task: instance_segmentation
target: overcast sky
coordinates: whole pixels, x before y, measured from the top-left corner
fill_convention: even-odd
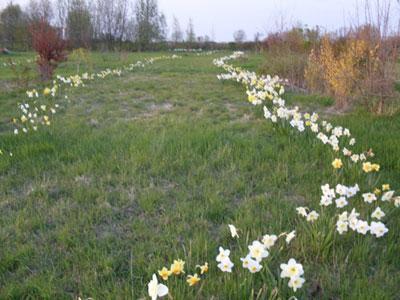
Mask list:
[[[348,26],[350,21],[355,19],[357,7],[363,8],[366,0],[158,0],[159,4],[160,10],[164,12],[170,26],[174,15],[179,19],[182,29],[185,31],[189,17],[193,19],[196,34],[214,36],[217,41],[229,41],[233,39],[233,32],[239,29],[245,30],[248,39],[252,40],[256,32],[260,32],[264,34],[277,28],[282,24],[288,26],[299,23],[311,27],[319,25],[328,30],[333,30],[344,26]],[[393,16],[398,18],[398,14],[400,6],[393,0],[392,9]],[[28,3],[28,0],[13,0],[14,3],[24,4]],[[0,0],[0,7],[4,7],[10,0]]]

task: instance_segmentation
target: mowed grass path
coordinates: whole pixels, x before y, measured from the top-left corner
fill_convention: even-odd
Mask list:
[[[238,258],[246,254],[246,244],[266,233],[277,233],[298,229],[298,235],[290,250],[285,250],[269,267],[279,276],[279,263],[293,256],[304,265],[307,286],[296,294],[298,298],[347,299],[399,299],[400,261],[399,209],[392,214],[387,225],[391,231],[383,238],[378,239],[351,234],[345,237],[336,236],[334,243],[324,249],[296,225],[300,223],[294,208],[301,204],[318,208],[321,183],[336,183],[330,163],[334,156],[326,146],[314,143],[286,128],[275,128],[263,119],[261,108],[248,104],[242,87],[234,83],[221,83],[215,77],[221,71],[212,65],[212,58],[224,55],[220,53],[213,56],[185,56],[180,60],[159,62],[127,75],[94,82],[69,93],[70,103],[56,117],[52,126],[32,134],[16,137],[8,133],[7,120],[14,116],[15,105],[23,91],[8,90],[0,96],[2,130],[0,148],[12,150],[14,157],[0,157],[0,299],[70,299],[78,297],[100,299],[137,299],[147,296],[147,283],[154,272],[178,258],[185,259],[187,272],[192,275],[197,264],[210,262],[210,271],[202,287],[188,288],[184,277],[167,282],[173,299],[249,299],[263,287],[266,296],[272,288],[260,274],[250,275],[242,270]],[[358,111],[350,114],[331,117],[333,123],[349,127],[357,138],[359,150],[370,147],[374,149],[382,168],[381,177],[397,188],[400,181],[400,116],[376,117]],[[223,275],[215,265],[218,245],[231,248],[238,275]],[[291,102],[325,111],[319,98],[289,95]],[[234,224],[241,229],[243,252],[229,236],[227,224]],[[236,63],[255,71],[262,60],[260,55],[251,55],[249,59]],[[280,285],[280,294],[284,299],[292,294],[285,283]],[[145,56],[150,57],[157,54],[129,55],[132,62]],[[66,64],[60,71],[73,72],[73,67]]]

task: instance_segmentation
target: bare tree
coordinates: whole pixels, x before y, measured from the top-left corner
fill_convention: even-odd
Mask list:
[[[157,1],[155,0],[137,0],[135,8],[136,41],[140,50],[144,50],[148,49],[151,43],[157,41],[161,41],[165,39],[166,30],[166,26],[165,17],[162,13],[159,13]]]
[[[243,43],[246,39],[246,34],[244,30],[238,30],[234,32],[233,36],[236,43]]]
[[[183,33],[180,26],[179,20],[174,16],[173,18],[173,22],[172,29],[171,39],[174,43],[178,43],[183,41]]]
[[[14,5],[11,1],[0,13],[1,37],[2,43],[4,47],[8,47],[12,49],[22,48],[24,44],[26,48],[27,30],[27,20],[26,16],[19,5]]]
[[[104,39],[107,43],[109,49],[114,45],[115,40],[121,43],[126,37],[128,25],[128,10],[129,12],[128,0],[97,0],[96,5],[93,5],[92,9],[94,12],[92,15],[94,27],[94,36],[99,39]]]
[[[40,20],[44,20],[49,23],[50,23],[53,18],[54,17],[52,4],[50,0],[30,0],[27,9],[27,13],[28,17],[31,22],[39,22]]]
[[[68,16],[68,12],[70,8],[70,4],[71,0],[58,0],[54,2],[55,4],[55,13],[56,23],[58,27],[59,27],[62,34],[62,38],[66,36],[66,24]]]
[[[85,0],[72,0],[69,8],[67,20],[67,36],[69,40],[71,45],[75,48],[84,47],[89,47],[92,39],[92,31],[91,16]]]
[[[186,32],[186,41],[190,44],[192,44],[196,42],[196,36],[195,34],[193,22],[191,18],[190,17],[188,24]]]

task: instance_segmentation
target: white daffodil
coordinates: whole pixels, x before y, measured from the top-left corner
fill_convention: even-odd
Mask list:
[[[298,291],[296,290],[302,287],[305,281],[305,279],[301,277],[293,277],[289,279],[288,286],[293,289],[294,292]]]
[[[392,198],[394,194],[394,191],[389,191],[385,193],[382,196],[381,200],[384,201],[390,201]]]
[[[373,193],[366,193],[362,194],[362,195],[364,202],[371,204],[372,202],[377,200],[376,195]]]
[[[345,196],[347,193],[347,189],[349,189],[345,186],[341,184],[338,184],[336,187],[336,193],[337,193],[342,196]]]
[[[276,235],[269,235],[267,234],[263,236],[262,242],[267,249],[269,249],[274,246],[274,245],[278,238]]]
[[[308,213],[307,215],[307,209],[309,208],[305,207],[297,207],[296,210],[298,214],[304,217],[307,217]]]
[[[297,263],[295,259],[291,258],[288,262],[287,264],[281,264],[280,267],[282,271],[281,272],[280,277],[283,278],[289,278],[298,277],[304,274],[303,266],[299,263]]]
[[[168,287],[162,284],[159,284],[157,279],[156,274],[153,274],[152,279],[148,284],[148,293],[152,300],[156,300],[158,297],[162,297],[167,295],[168,293]]]
[[[228,225],[232,238],[239,238],[238,231],[237,233],[237,229],[234,225],[230,224]]]
[[[255,260],[251,260],[249,263],[248,267],[247,268],[251,273],[255,273],[259,272],[262,268],[262,266],[259,262]]]
[[[360,220],[359,219],[356,225],[356,231],[361,234],[365,235],[369,230],[370,229],[368,223],[368,222]]]
[[[339,197],[339,198],[335,200],[335,201],[337,208],[342,208],[346,206],[347,204],[348,206],[348,203],[345,197]]]
[[[295,230],[291,232],[286,235],[286,239],[285,239],[287,244],[289,244],[296,235],[295,236],[296,231]]]
[[[269,253],[266,249],[266,248],[263,244],[256,240],[252,244],[248,246],[250,256],[259,262],[264,258],[268,257]]]
[[[246,257],[242,258],[239,259],[242,261],[242,267],[244,268],[248,268],[248,265],[249,267],[251,261],[253,260],[250,255],[249,253]]]
[[[385,225],[381,222],[373,222],[375,221],[371,222],[370,229],[371,234],[374,235],[379,238],[380,237],[384,236],[388,231],[388,230]]]
[[[321,196],[320,205],[323,206],[327,206],[331,205],[333,201],[332,198],[332,197],[324,195]]]
[[[379,208],[381,207],[377,207],[371,215],[371,217],[376,219],[381,220],[385,215],[385,213]]]
[[[310,212],[307,216],[307,221],[312,223],[313,222],[317,220],[319,216],[319,214],[317,212],[313,210],[313,211]]]
[[[340,235],[341,234],[342,234],[348,231],[348,222],[346,221],[338,220],[336,224],[336,228]]]
[[[219,247],[219,253],[216,258],[216,261],[219,262],[223,261],[224,259],[229,258],[230,252],[230,250],[226,249],[226,250],[221,247]]]
[[[395,197],[393,198],[395,207],[400,207],[400,196]]]
[[[229,258],[230,257],[226,257],[217,265],[219,269],[223,272],[226,272],[231,273],[234,266],[234,265]]]

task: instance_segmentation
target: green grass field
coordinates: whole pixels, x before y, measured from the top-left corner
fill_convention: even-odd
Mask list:
[[[211,270],[198,286],[188,287],[184,276],[167,281],[172,299],[257,299],[269,299],[275,287],[279,299],[287,299],[294,293],[283,280],[273,281],[266,269],[254,276],[241,269],[239,258],[244,255],[246,245],[263,234],[297,230],[297,237],[289,249],[275,253],[268,266],[278,280],[280,263],[293,256],[304,265],[306,285],[294,294],[300,299],[400,299],[400,210],[396,210],[386,219],[389,233],[380,239],[352,234],[336,235],[331,243],[323,244],[325,235],[310,236],[294,210],[300,204],[318,208],[321,184],[338,180],[329,163],[336,157],[329,148],[283,127],[275,127],[263,118],[262,109],[248,104],[243,87],[233,82],[219,82],[215,76],[222,72],[212,64],[212,59],[225,54],[218,53],[210,56],[183,55],[181,60],[160,61],[125,75],[91,82],[85,87],[68,91],[69,100],[57,114],[51,126],[30,134],[13,136],[9,120],[17,114],[17,102],[24,100],[25,90],[39,85],[32,70],[28,86],[18,83],[9,68],[0,67],[0,149],[14,152],[12,157],[0,156],[0,299],[75,299],[79,296],[84,299],[139,299],[147,297],[147,283],[153,274],[179,257],[185,260],[186,275],[195,273],[195,266],[208,261]],[[377,180],[397,187],[400,181],[400,115],[376,117],[358,109],[346,114],[334,114],[326,112],[332,103],[330,99],[313,96],[287,94],[288,101],[305,109],[314,109],[333,123],[350,128],[357,140],[357,150],[373,148],[382,169]],[[86,69],[94,71],[126,64],[160,53],[126,54],[107,54],[93,53],[91,66],[80,65],[81,73]],[[217,268],[215,260],[220,245],[235,251],[235,273],[223,274]],[[234,63],[257,72],[263,61],[262,55],[249,54],[249,58]],[[60,74],[76,73],[76,63],[67,61],[56,71]],[[234,224],[241,230],[239,243],[231,238],[226,224]],[[365,180],[352,175],[347,175],[348,184]],[[32,53],[17,57],[34,57]],[[321,226],[316,221],[314,232]]]

